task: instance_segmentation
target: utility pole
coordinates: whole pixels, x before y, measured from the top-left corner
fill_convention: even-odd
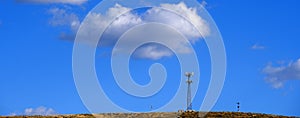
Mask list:
[[[186,81],[188,85],[187,94],[187,110],[192,110],[192,106],[191,95],[191,88],[192,80],[190,78],[195,74],[192,72],[186,72],[185,75],[188,79],[186,80],[188,81]]]

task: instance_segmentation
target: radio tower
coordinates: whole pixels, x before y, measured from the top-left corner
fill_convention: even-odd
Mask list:
[[[185,75],[188,79],[186,80],[188,81],[186,81],[188,85],[187,94],[187,110],[192,110],[191,94],[191,88],[192,80],[190,78],[195,74],[192,72],[186,72]]]
[[[240,112],[240,102],[237,102],[237,111]]]

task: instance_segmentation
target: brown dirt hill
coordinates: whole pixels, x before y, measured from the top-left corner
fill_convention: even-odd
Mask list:
[[[272,115],[255,113],[251,113],[233,112],[210,112],[206,114],[207,113],[199,112],[201,113],[197,112],[192,111],[194,112],[185,112],[181,113],[177,112],[164,112],[158,113],[160,112],[146,113],[115,113],[97,114],[93,115],[89,114],[66,115],[46,116],[9,116],[11,117],[5,116],[0,117],[1,118],[201,118],[199,117],[205,115],[204,118],[300,118],[298,117],[292,117],[284,116]]]

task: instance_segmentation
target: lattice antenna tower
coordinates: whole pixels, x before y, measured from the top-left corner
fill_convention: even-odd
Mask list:
[[[192,72],[186,72],[185,75],[188,79],[187,79],[186,83],[188,84],[187,88],[188,86],[187,91],[187,110],[192,110],[192,106],[191,95],[191,86],[192,82],[191,77],[195,74]]]

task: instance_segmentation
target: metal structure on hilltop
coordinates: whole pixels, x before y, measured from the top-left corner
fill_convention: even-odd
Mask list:
[[[240,112],[240,102],[237,102],[237,111]]]
[[[192,110],[192,102],[191,97],[192,99],[191,94],[191,88],[192,80],[190,78],[195,74],[192,72],[186,72],[185,75],[188,79],[186,80],[188,81],[186,81],[188,85],[187,92],[187,110]]]

